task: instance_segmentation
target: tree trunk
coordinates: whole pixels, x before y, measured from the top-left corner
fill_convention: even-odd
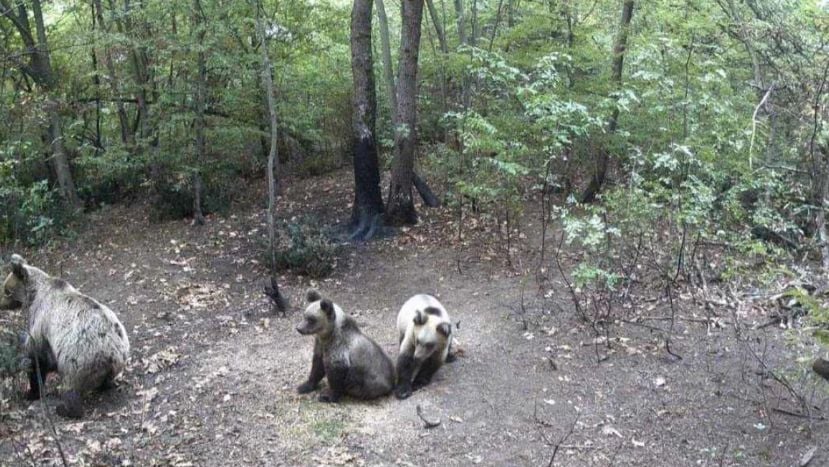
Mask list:
[[[621,90],[623,65],[629,27],[632,17],[634,5],[634,1],[630,0],[626,0],[623,5],[620,30],[616,42],[614,46],[611,79],[617,90]],[[582,195],[582,202],[587,203],[594,201],[596,196],[601,189],[605,181],[609,163],[609,154],[606,148],[600,148],[596,158],[596,165],[593,177]],[[616,130],[618,126],[619,113],[618,106],[614,106],[607,128],[607,134],[613,134]]]
[[[123,101],[120,98],[120,92],[115,67],[112,59],[112,55],[109,47],[106,47],[103,54],[104,62],[108,75],[108,80],[112,95],[116,102],[116,106],[121,133],[121,142],[132,152],[135,146],[134,135],[130,129],[129,120]],[[98,24],[101,30],[108,33],[109,31],[104,20],[103,11],[101,0],[93,0],[93,5]]]
[[[198,78],[196,83],[195,104],[196,115],[194,124],[195,128],[196,159],[195,164],[196,168],[193,173],[193,193],[194,199],[193,212],[194,220],[197,225],[203,225],[205,221],[202,208],[202,180],[199,168],[206,158],[205,114],[206,84],[207,80],[206,63],[204,48],[204,42],[205,34],[203,18],[203,11],[199,0],[193,0],[193,7],[194,26],[197,31],[196,47],[198,48],[197,59]]]
[[[354,154],[353,166],[355,183],[355,194],[351,220],[351,238],[358,240],[367,240],[373,236],[384,210],[380,185],[380,175],[375,133],[376,115],[376,95],[373,70],[373,61],[371,41],[372,0],[354,0],[351,21],[351,59],[353,80],[352,111],[352,142]],[[393,75],[390,85],[391,96],[394,94]],[[396,112],[396,104],[392,101],[392,113]],[[391,72],[389,59],[387,72]],[[378,2],[378,6],[382,6],[382,2]]]
[[[463,45],[467,44],[467,39],[465,33],[465,24],[463,4],[463,0],[454,0],[454,6],[457,18],[457,25],[459,40],[460,44]]]
[[[51,163],[55,173],[60,191],[63,198],[69,205],[76,208],[80,208],[82,204],[80,198],[78,197],[71,171],[67,154],[64,144],[62,129],[62,122],[58,110],[58,104],[53,101],[48,101],[45,106],[49,121],[48,132],[48,138],[52,152]]]
[[[57,93],[56,77],[52,68],[40,0],[31,1],[32,13],[35,23],[35,33],[33,34],[29,18],[29,14],[24,2],[15,2],[14,6],[7,0],[0,0],[0,13],[13,25],[20,35],[24,48],[22,55],[27,57],[29,63],[20,65],[21,71],[32,79],[47,97],[44,108],[48,122],[46,137],[51,149],[49,163],[56,176],[59,191],[64,201],[73,208],[81,208],[81,201],[77,194],[63,137],[61,118],[59,112],[59,105],[55,97]]]
[[[392,61],[390,49],[390,43],[388,21],[384,5],[383,0],[375,0],[379,25],[381,48],[385,81],[390,101],[390,106],[393,123],[396,118],[397,107],[397,103],[395,85],[395,79],[392,65]]]
[[[158,138],[157,129],[151,127],[150,103],[148,97],[150,88],[154,88],[154,83],[150,73],[148,53],[145,46],[135,45],[129,49],[129,58],[133,77],[137,90],[135,94],[138,112],[132,132],[134,136],[137,134],[140,140],[136,147],[136,151],[140,152],[149,138],[153,136],[150,142],[155,151],[158,145]],[[115,16],[114,20],[118,32],[132,39],[139,44],[146,43],[149,35],[148,27],[144,23],[144,31],[138,31],[132,20],[133,14],[130,0],[124,0],[123,14]],[[109,0],[110,9],[115,13],[116,9],[114,0]],[[173,34],[175,34],[175,11],[171,14],[174,26]],[[147,2],[141,2],[142,6]]]
[[[397,125],[395,129],[395,156],[389,193],[386,221],[391,225],[413,224],[417,222],[417,216],[413,202],[412,189],[415,153],[417,140],[417,116],[416,112],[418,59],[423,11],[423,0],[402,0],[401,5],[402,26],[399,65],[399,76],[397,90],[398,109],[397,116]]]
[[[102,108],[101,91],[101,84],[98,64],[95,49],[97,44],[93,38],[91,57],[93,72],[92,80],[95,90],[95,147],[96,153],[102,150],[101,119]],[[98,28],[96,18],[94,5],[91,5],[91,9],[92,29],[94,35]]]
[[[288,303],[280,292],[276,275],[276,251],[277,247],[275,221],[276,197],[276,189],[277,179],[276,172],[278,161],[278,127],[276,103],[271,72],[271,64],[268,51],[264,26],[262,19],[262,3],[257,1],[256,27],[259,38],[262,57],[262,82],[266,92],[270,127],[270,148],[268,158],[268,171],[267,175],[268,183],[268,236],[270,255],[270,285],[265,289],[265,293],[269,296],[274,310],[284,314],[288,308]]]
[[[465,32],[465,24],[463,0],[454,0],[454,6],[457,18],[457,26],[460,45],[469,45]],[[464,72],[461,79],[461,102],[464,111],[468,109],[470,105],[470,100],[469,81],[470,81],[465,72]]]
[[[445,34],[440,22],[440,19],[437,13],[434,5],[433,0],[426,0],[426,4],[429,12],[430,17],[434,26],[442,54],[448,54],[448,46],[446,40]]]

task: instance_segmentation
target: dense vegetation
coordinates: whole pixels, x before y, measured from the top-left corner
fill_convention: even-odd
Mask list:
[[[667,283],[692,270],[707,246],[759,262],[774,253],[829,261],[824,205],[829,194],[829,127],[827,123],[829,8],[826,2],[783,0],[592,1],[431,1],[398,15],[399,1],[385,5],[379,0],[367,4],[374,28],[373,40],[381,169],[392,168],[396,142],[417,141],[417,174],[440,189],[444,201],[456,209],[481,211],[500,224],[519,217],[529,195],[542,193],[552,218],[562,220],[569,241],[579,241],[588,255],[574,277],[579,283],[614,288],[644,254]],[[0,57],[0,242],[45,243],[75,217],[102,204],[148,199],[153,221],[223,210],[238,193],[239,179],[262,178],[269,148],[268,109],[260,71],[263,54],[254,23],[258,6],[264,13],[267,55],[271,57],[277,105],[279,162],[297,176],[315,175],[349,163],[353,154],[350,4],[343,2],[118,1],[54,2],[3,0],[0,4]],[[420,41],[416,70],[417,131],[404,124],[414,115],[403,112],[411,61],[404,57],[415,38]],[[719,274],[739,273],[740,264],[719,264]],[[394,77],[395,57],[407,73]],[[396,216],[395,221],[412,222],[413,216]]]

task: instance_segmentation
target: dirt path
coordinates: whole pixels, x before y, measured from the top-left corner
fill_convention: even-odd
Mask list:
[[[726,328],[708,330],[695,322],[678,321],[673,347],[683,360],[666,359],[662,331],[619,323],[614,329],[611,350],[592,344],[593,332],[577,320],[562,288],[555,284],[539,293],[534,277],[515,274],[482,251],[409,240],[427,237],[439,226],[429,220],[395,238],[348,247],[333,276],[317,285],[322,292],[355,316],[365,331],[396,357],[395,319],[398,307],[414,292],[436,293],[460,326],[459,339],[464,356],[441,369],[432,385],[403,402],[390,397],[371,403],[324,404],[294,391],[309,371],[312,341],[293,330],[299,318],[296,312],[285,319],[268,316],[261,290],[264,273],[255,253],[263,227],[258,213],[241,210],[231,217],[214,217],[200,230],[179,222],[148,226],[144,219],[131,219],[128,208],[114,208],[90,215],[90,228],[71,244],[30,254],[30,259],[108,303],[121,315],[130,332],[135,355],[120,389],[93,399],[94,411],[81,423],[54,419],[61,444],[70,461],[83,465],[376,465],[548,465],[555,450],[555,465],[795,465],[812,446],[819,446],[811,465],[829,464],[829,453],[823,449],[829,429],[825,422],[785,415],[774,408],[797,409],[790,396],[762,370],[753,354]],[[14,399],[2,401],[5,413],[0,420],[0,465],[59,464],[58,452],[40,405]],[[779,330],[756,331],[753,348],[771,368],[787,368],[793,381],[799,382]],[[288,275],[284,285],[296,309],[309,280]],[[824,385],[806,380],[816,414],[826,412]],[[315,183],[336,199],[346,197],[348,188],[336,184],[336,175]],[[529,327],[525,330],[514,314],[519,308],[523,287]],[[419,404],[428,419],[439,419],[442,425],[427,431],[415,410]],[[305,196],[297,189],[286,193],[288,207]],[[685,306],[682,316],[692,316],[694,309]],[[609,358],[597,364],[597,353]],[[54,393],[45,402],[54,406]]]

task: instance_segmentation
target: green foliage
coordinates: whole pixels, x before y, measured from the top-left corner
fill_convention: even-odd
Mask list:
[[[44,244],[58,231],[55,220],[63,220],[65,216],[55,193],[49,189],[48,185],[45,181],[35,182],[26,187],[17,184],[13,178],[3,178],[0,184],[0,229],[0,243],[13,240],[17,240],[27,245],[34,246]]]
[[[332,231],[318,220],[310,217],[305,217],[282,222],[279,229],[282,234],[276,254],[276,270],[290,270],[317,279],[327,277],[334,269],[339,251],[339,247],[332,239]],[[270,263],[270,252],[266,250],[266,263]]]

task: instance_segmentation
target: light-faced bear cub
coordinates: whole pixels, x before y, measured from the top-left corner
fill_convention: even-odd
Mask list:
[[[106,306],[78,291],[64,280],[50,276],[38,268],[28,265],[18,254],[11,257],[11,272],[5,280],[0,301],[0,309],[12,309],[21,308],[28,317],[28,326],[22,347],[23,355],[28,367],[30,384],[27,398],[34,401],[40,397],[41,385],[49,371],[57,371],[61,376],[63,384],[67,390],[63,395],[63,402],[57,408],[57,413],[63,417],[78,418],[83,416],[82,394],[87,391],[112,387],[114,378],[124,369],[129,355],[129,343],[125,328],[114,313]]]
[[[359,399],[373,399],[390,393],[394,384],[394,370],[392,362],[386,354],[376,343],[361,332],[353,318],[348,315],[337,305],[327,299],[323,299],[316,290],[309,290],[307,294],[308,305],[304,313],[303,321],[295,328],[303,335],[315,335],[314,352],[310,374],[307,381],[298,387],[298,393],[303,394],[314,391],[323,377],[328,379],[328,388],[320,394],[319,400],[323,402],[337,402],[344,394]]]
[[[400,399],[406,399],[411,395],[413,390],[429,384],[436,371],[446,362],[455,359],[450,354],[452,338],[452,327],[449,314],[436,298],[425,294],[418,294],[407,300],[402,307],[397,318],[400,348],[397,364],[397,384],[394,394]]]

